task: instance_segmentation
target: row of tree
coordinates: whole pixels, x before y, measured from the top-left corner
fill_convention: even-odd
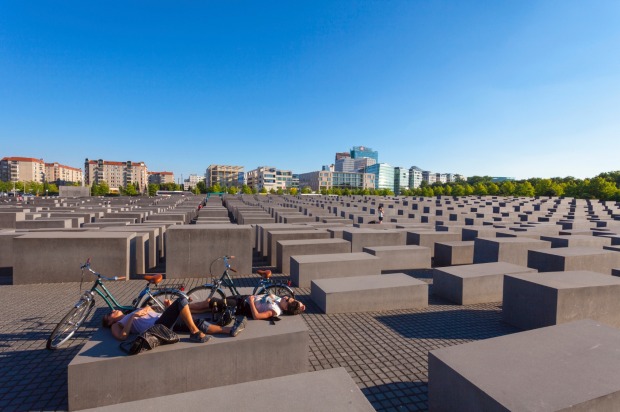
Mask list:
[[[0,181],[0,193],[11,193],[22,194],[43,195],[57,195],[59,192],[58,185],[55,183],[44,182],[42,183],[30,181],[23,182],[23,181],[18,182]],[[66,185],[80,185],[70,183]]]
[[[515,181],[494,182],[491,176],[473,176],[464,181],[452,183],[436,183],[429,185],[423,182],[420,188],[400,190],[399,196],[420,196],[431,197],[441,195],[448,196],[487,195],[531,197],[536,196],[563,196],[583,199],[620,200],[620,171],[602,173],[591,179],[579,179],[571,177],[545,179],[537,178]],[[217,184],[208,188],[203,180],[191,191],[196,194],[216,193],[239,194],[265,194],[292,195],[313,193],[310,187],[270,190],[264,188],[260,190],[244,185],[240,187],[224,187]],[[40,195],[58,195],[58,187],[55,183],[19,182],[8,182],[0,181],[0,192],[13,192]],[[119,188],[119,195],[136,196],[146,193],[150,196],[155,196],[158,190],[182,191],[184,186],[174,183],[150,184],[145,188],[140,188],[138,183]],[[395,195],[390,189],[371,189],[333,188],[319,191],[324,195],[369,195],[386,196]],[[96,196],[111,195],[107,182],[91,185],[91,195]]]

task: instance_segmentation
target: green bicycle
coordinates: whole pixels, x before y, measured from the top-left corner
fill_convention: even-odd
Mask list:
[[[80,286],[81,291],[85,270],[91,273],[96,277],[90,290],[85,291],[80,298],[52,331],[46,343],[46,348],[50,350],[57,349],[71,338],[88,317],[95,304],[95,298],[98,294],[106,303],[111,310],[120,310],[127,314],[136,309],[151,306],[159,307],[163,312],[165,308],[164,301],[177,299],[182,297],[188,299],[188,295],[183,292],[183,285],[171,285],[160,288],[151,287],[160,283],[164,277],[160,274],[154,275],[145,275],[144,278],[147,282],[146,286],[141,290],[130,306],[120,304],[104,284],[105,281],[114,281],[125,280],[125,277],[118,277],[108,278],[90,268],[90,257],[85,264],[81,265],[82,276]]]

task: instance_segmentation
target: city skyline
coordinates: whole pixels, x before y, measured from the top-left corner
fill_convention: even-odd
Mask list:
[[[243,165],[247,171],[266,164],[303,174],[333,163],[334,152],[364,144],[380,152],[380,161],[405,168],[416,165],[428,170],[473,175],[528,177],[593,177],[600,173],[619,169],[620,129],[620,57],[614,52],[620,43],[620,4],[609,0],[586,5],[579,1],[506,3],[470,2],[301,2],[153,3],[146,7],[136,2],[96,4],[37,1],[35,6],[13,2],[0,4],[0,136],[2,155],[39,158],[78,168],[86,158],[144,161],[152,171],[171,171],[178,177],[204,173],[209,164]]]

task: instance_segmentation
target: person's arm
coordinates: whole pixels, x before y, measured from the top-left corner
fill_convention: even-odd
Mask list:
[[[253,295],[249,297],[250,310],[251,309],[253,319],[259,320],[263,320],[268,319],[276,315],[275,311],[271,310],[268,310],[264,312],[258,312],[258,311],[255,304],[255,296]]]
[[[123,324],[120,321],[115,323],[111,327],[111,332],[115,338],[122,341],[126,340],[130,333],[133,322],[136,317],[140,317],[147,313],[151,308],[145,308],[140,310],[136,311],[129,315],[127,322]]]

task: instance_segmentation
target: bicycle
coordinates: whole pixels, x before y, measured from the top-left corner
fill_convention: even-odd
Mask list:
[[[105,286],[103,282],[125,280],[127,277],[118,277],[108,278],[90,268],[90,258],[81,267],[81,274],[80,291],[83,283],[85,271],[91,272],[96,277],[91,288],[83,293],[78,301],[62,319],[50,334],[45,347],[50,350],[55,350],[70,339],[90,314],[95,304],[95,293],[103,299],[111,310],[120,310],[126,314],[136,309],[148,306],[157,306],[163,311],[165,307],[165,299],[185,297],[189,300],[188,295],[184,293],[182,285],[175,287],[167,286],[162,288],[154,289],[150,286],[159,284],[164,277],[160,274],[143,276],[147,283],[132,302],[131,306],[120,305],[114,296]]]
[[[195,302],[207,300],[217,294],[220,299],[225,300],[226,295],[222,287],[226,287],[229,289],[231,296],[240,296],[241,294],[237,289],[228,271],[238,272],[230,266],[229,260],[234,259],[234,256],[223,256],[211,262],[209,270],[211,276],[213,276],[213,264],[222,259],[225,267],[220,279],[212,278],[212,283],[208,283],[195,287],[188,292],[189,300]],[[253,290],[252,295],[271,294],[281,297],[287,296],[294,298],[295,296],[294,291],[284,282],[271,280],[271,270],[258,270],[257,272],[261,277],[259,283]]]

